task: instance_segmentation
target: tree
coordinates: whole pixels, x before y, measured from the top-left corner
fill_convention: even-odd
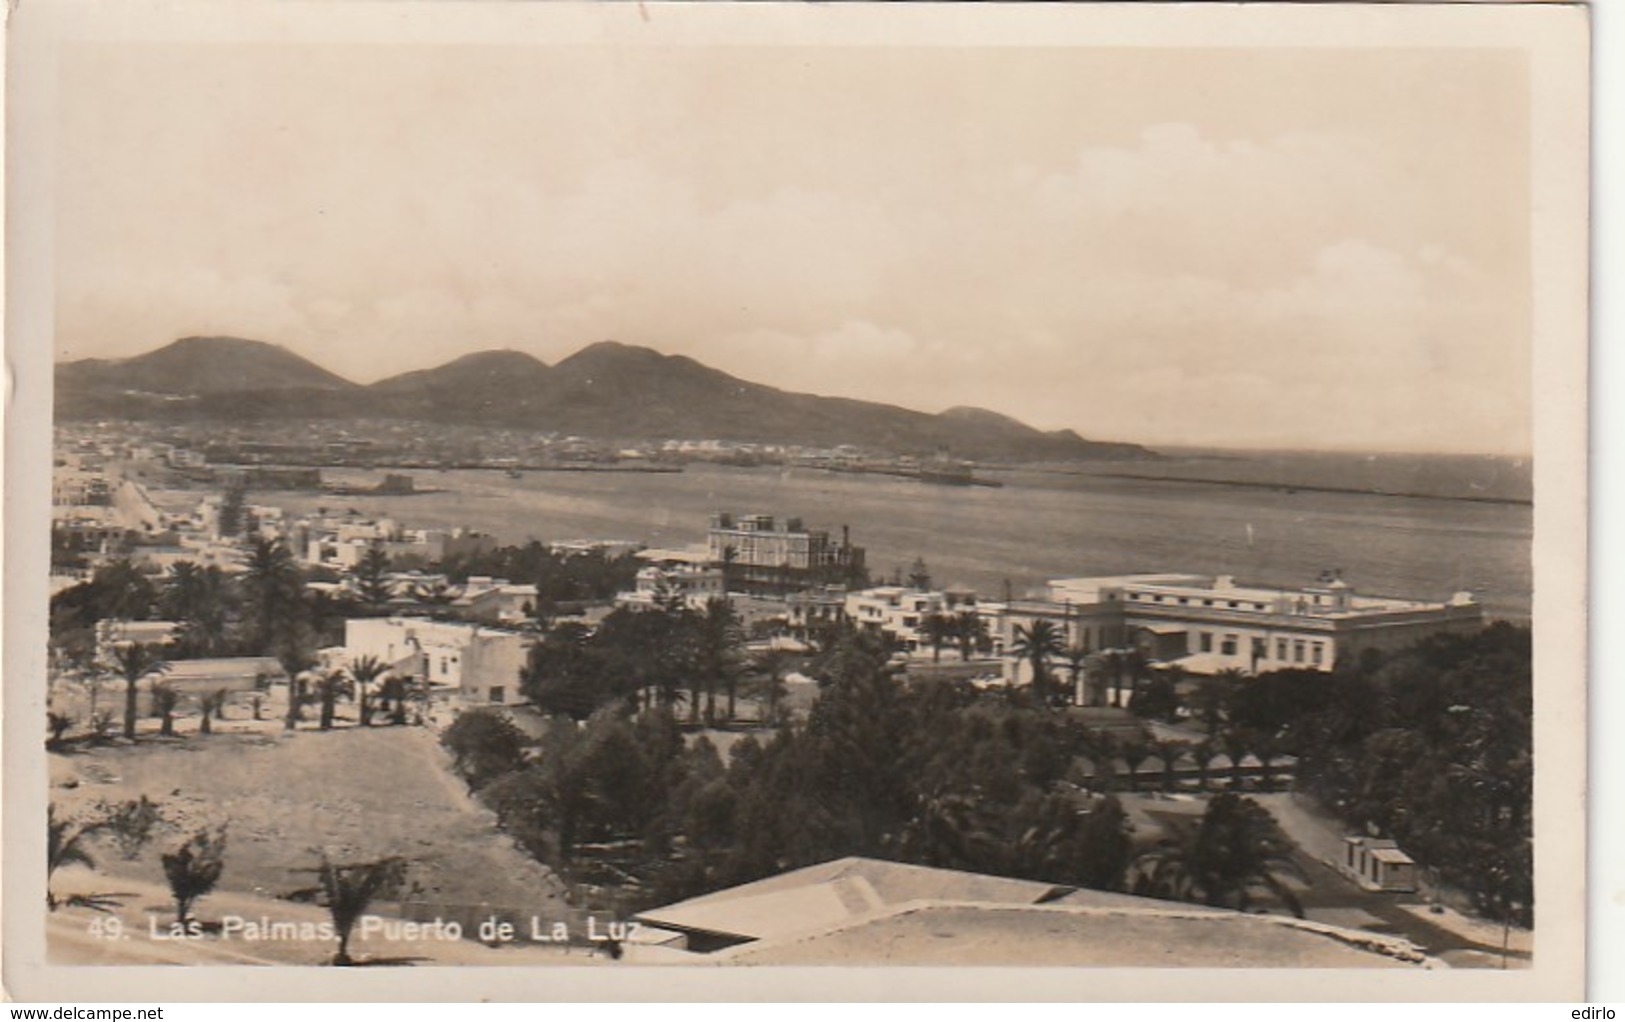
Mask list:
[[[738,617],[727,598],[707,600],[703,614],[696,623],[698,632],[699,671],[704,676],[707,699],[706,714],[708,722],[715,719],[714,695],[719,685],[725,690],[727,698],[727,719],[732,720],[736,715],[737,687],[742,668],[740,657],[744,639]]]
[[[958,643],[962,661],[968,661],[977,652],[985,648],[988,641],[988,632],[986,623],[975,609],[964,609],[954,616],[954,635]]]
[[[1127,765],[1129,776],[1129,791],[1138,791],[1138,768],[1151,756],[1151,749],[1142,735],[1136,735],[1132,738],[1119,741],[1117,752]]]
[[[280,655],[286,647],[300,643],[305,614],[303,598],[303,580],[291,553],[283,541],[255,538],[242,579],[253,616],[253,627],[249,643],[257,653]]]
[[[51,751],[61,750],[65,745],[65,735],[75,722],[73,716],[53,711],[47,711],[47,718],[50,735],[46,743],[46,748]]]
[[[554,626],[529,651],[518,682],[521,694],[542,712],[548,714],[565,714],[576,720],[585,720],[609,698],[604,658],[599,654],[599,643],[586,626],[578,622],[566,621]],[[638,636],[627,639],[629,648],[621,650],[634,659],[642,650],[654,655],[652,646],[645,646]],[[628,625],[601,630],[601,636],[627,636]]]
[[[1198,686],[1195,699],[1197,713],[1210,736],[1215,735],[1228,718],[1225,710],[1234,694],[1244,681],[1247,676],[1237,668],[1224,668]]]
[[[909,569],[907,580],[908,587],[913,590],[923,592],[931,590],[932,586],[932,577],[922,556],[916,558]]]
[[[442,579],[437,578],[425,583],[421,583],[413,587],[413,598],[419,603],[435,608],[448,606],[456,600],[458,591]]]
[[[441,745],[454,756],[454,768],[463,775],[471,790],[476,791],[497,777],[522,767],[529,739],[503,712],[477,707],[463,712],[441,735]]]
[[[955,623],[953,617],[936,612],[932,612],[924,617],[921,630],[932,650],[933,663],[940,662],[941,650],[955,640]]]
[[[174,851],[161,856],[163,870],[177,908],[177,922],[184,925],[189,921],[191,908],[197,900],[212,891],[223,872],[227,829],[223,826],[212,832],[206,828],[198,831],[183,845]]]
[[[124,678],[126,685],[124,723],[124,736],[128,739],[135,739],[138,712],[138,688],[140,681],[148,677],[165,673],[169,665],[161,657],[155,644],[127,643],[114,648],[113,656],[117,671]]]
[[[375,610],[387,604],[393,595],[391,583],[387,577],[390,569],[390,560],[379,542],[373,542],[354,568],[354,573],[360,598],[371,608]]]
[[[163,682],[154,682],[150,688],[151,708],[153,715],[161,718],[160,736],[174,737],[174,714],[179,702],[179,692],[172,686]]]
[[[785,677],[788,672],[788,662],[783,652],[771,648],[757,656],[755,667],[760,676],[755,691],[759,706],[764,707],[759,713],[760,723],[776,728],[781,722],[781,712],[782,702],[786,695]]]
[[[358,702],[358,719],[361,726],[370,726],[372,722],[373,706],[370,700],[369,686],[388,669],[378,657],[366,653],[351,660],[347,669],[355,687],[356,698]]]
[[[1191,743],[1182,740],[1164,739],[1154,739],[1149,743],[1152,753],[1163,762],[1162,787],[1163,792],[1172,792],[1175,786],[1175,763],[1191,748]]]
[[[1229,728],[1220,734],[1219,742],[1230,762],[1230,771],[1229,786],[1232,791],[1240,789],[1243,785],[1243,759],[1248,753],[1254,737],[1252,733],[1238,728]]]
[[[1198,826],[1181,840],[1166,841],[1135,862],[1140,874],[1138,893],[1248,911],[1258,887],[1270,892],[1298,917],[1303,917],[1302,905],[1282,877],[1308,882],[1290,855],[1291,845],[1265,809],[1253,800],[1225,792],[1211,799]]]
[[[218,532],[221,537],[236,537],[242,532],[245,522],[246,483],[240,478],[228,483],[223,492],[218,514]]]
[[[60,867],[76,863],[94,869],[95,863],[86,846],[86,839],[100,826],[99,822],[82,823],[71,819],[58,817],[55,804],[50,804],[48,810],[47,906],[53,910],[59,905],[49,886],[49,879]]]
[[[224,709],[229,697],[229,690],[225,688],[220,688],[210,693],[205,694],[199,697],[200,715],[199,733],[205,735],[212,734],[212,720],[225,720]]]
[[[1092,655],[1087,645],[1082,643],[1075,643],[1066,647],[1062,653],[1069,671],[1069,682],[1073,692],[1073,696],[1080,704],[1088,704],[1089,700],[1087,694],[1079,691],[1080,678],[1085,677],[1085,669],[1089,663]]]
[[[1209,787],[1209,768],[1216,750],[1215,741],[1211,737],[1203,739],[1192,746],[1191,750],[1197,770],[1199,790],[1206,792]]]
[[[1177,684],[1183,676],[1183,670],[1175,666],[1152,671],[1143,685],[1137,687],[1130,701],[1130,711],[1145,719],[1159,719],[1171,722],[1177,720],[1178,703]]]
[[[127,800],[105,809],[99,826],[111,832],[122,857],[127,860],[134,860],[144,846],[150,842],[157,827],[167,822],[159,806],[143,794],[138,800]]]
[[[1049,691],[1049,661],[1063,654],[1064,647],[1062,639],[1053,622],[1037,618],[1025,625],[1017,625],[1014,630],[1010,651],[1030,664],[1032,675],[1032,693],[1034,705],[1042,707],[1048,705]]]
[[[202,568],[191,561],[173,564],[164,580],[158,608],[167,618],[180,623],[177,645],[185,655],[206,657],[218,655],[227,644],[229,623],[236,600],[231,581],[218,566]]]
[[[316,693],[320,708],[319,726],[320,730],[330,730],[334,722],[337,701],[350,691],[350,681],[341,670],[325,670],[317,673],[314,680]]]
[[[317,871],[323,900],[330,914],[339,945],[332,964],[336,966],[349,966],[354,964],[349,952],[349,942],[355,925],[373,901],[398,889],[404,882],[408,866],[407,861],[400,857],[390,857],[376,861],[350,864],[334,864],[324,852]]]

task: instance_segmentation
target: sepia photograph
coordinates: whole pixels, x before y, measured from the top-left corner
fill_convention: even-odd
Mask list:
[[[13,19],[6,428],[6,982],[13,989],[334,998],[432,991],[504,967],[512,999],[589,996],[661,978],[665,996],[840,996],[786,967],[824,966],[882,997],[1578,997],[1584,967],[1587,40],[1584,11],[1565,5],[44,4]]]

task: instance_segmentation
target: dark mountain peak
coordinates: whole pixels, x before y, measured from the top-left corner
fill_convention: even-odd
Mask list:
[[[1028,428],[1017,420],[1004,414],[973,406],[955,406],[940,413],[939,418],[969,425],[981,425],[988,426]]]
[[[445,408],[480,406],[485,414],[498,410],[503,400],[520,400],[545,383],[552,371],[544,362],[527,353],[509,349],[473,352],[439,366],[405,373],[376,382],[367,389],[392,401],[404,400],[412,403],[391,409],[398,414],[422,414]]]
[[[531,373],[549,368],[545,362],[526,352],[513,349],[494,349],[466,354],[438,368],[445,370],[453,369],[501,372],[518,372]]]
[[[562,369],[598,369],[602,367],[644,367],[668,364],[673,358],[648,347],[627,344],[612,340],[605,340],[590,344],[559,362],[557,368]]]
[[[58,380],[70,384],[78,382],[111,386],[125,390],[191,396],[247,391],[306,389],[339,391],[355,389],[355,384],[274,343],[227,336],[188,336],[143,355],[111,360],[86,360],[62,365]]]
[[[590,345],[559,362],[555,368],[556,380],[566,385],[615,386],[636,387],[747,386],[734,378],[684,355],[667,355],[651,348],[614,341],[602,341]]]
[[[224,355],[257,355],[267,357],[286,357],[299,358],[283,346],[270,342],[230,336],[205,336],[195,335],[180,338],[139,358],[152,358],[164,356],[203,357],[216,357]]]

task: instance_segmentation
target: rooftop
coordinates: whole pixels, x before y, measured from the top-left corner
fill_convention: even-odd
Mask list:
[[[1016,879],[853,857],[808,867],[639,914],[639,921],[665,930],[736,939],[736,943],[713,953],[684,955],[689,961],[789,965],[898,965],[1278,967],[1398,967],[1427,965],[1427,958],[1407,941],[1280,916],[1258,915]]]

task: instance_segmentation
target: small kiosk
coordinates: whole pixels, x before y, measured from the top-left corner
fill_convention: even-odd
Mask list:
[[[1356,836],[1344,838],[1345,853],[1342,870],[1367,889],[1398,892],[1411,892],[1417,889],[1417,864],[1391,840]]]

